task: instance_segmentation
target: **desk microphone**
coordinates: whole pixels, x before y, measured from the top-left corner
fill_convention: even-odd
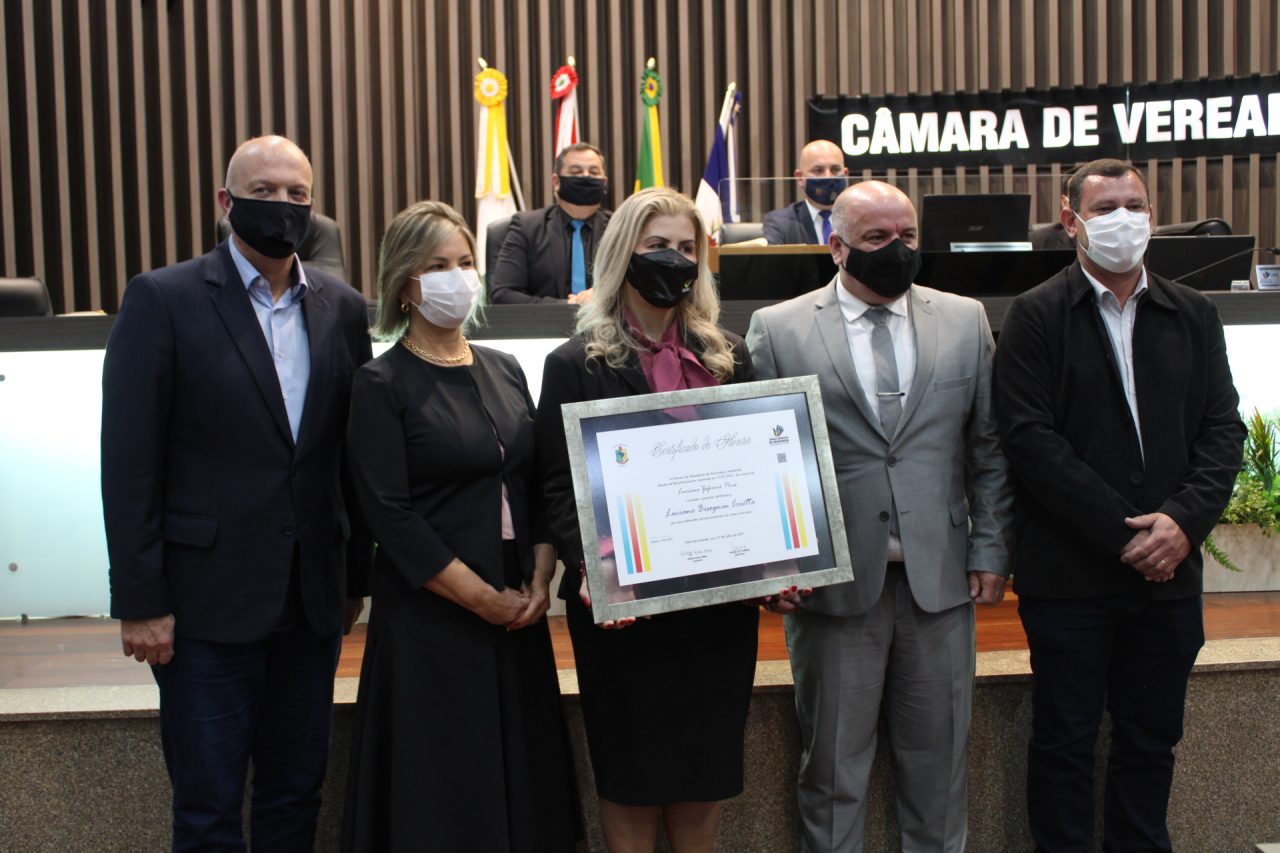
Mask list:
[[[1192,277],[1217,266],[1247,255],[1257,252],[1264,252],[1276,255],[1280,255],[1280,248],[1274,247],[1257,247],[1240,251],[1214,261],[1200,268],[1184,274],[1176,278],[1170,280],[1176,283],[1180,283],[1185,279]]]

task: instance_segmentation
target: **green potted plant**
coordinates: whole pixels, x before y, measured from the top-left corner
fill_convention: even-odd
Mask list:
[[[1280,573],[1280,538],[1272,539],[1273,534],[1280,532],[1280,482],[1277,478],[1277,465],[1280,454],[1280,431],[1275,417],[1267,418],[1256,409],[1246,421],[1247,433],[1244,448],[1244,459],[1230,500],[1221,517],[1220,524],[1204,544],[1204,551],[1222,567],[1236,573]],[[1274,584],[1258,579],[1262,586],[1227,582],[1225,586],[1235,589],[1275,588]]]

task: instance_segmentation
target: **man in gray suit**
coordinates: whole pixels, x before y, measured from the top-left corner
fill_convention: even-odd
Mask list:
[[[835,201],[830,249],[840,271],[828,286],[755,313],[747,337],[758,379],[816,374],[819,378],[856,580],[816,591],[785,622],[804,752],[797,787],[804,851],[862,851],[869,780],[882,704],[885,708],[896,773],[898,813],[903,851],[960,851],[965,847],[967,750],[975,660],[975,602],[995,605],[1001,600],[1008,570],[1012,493],[998,443],[991,396],[992,333],[980,302],[911,284],[919,268],[917,214],[905,194],[888,184],[868,181],[849,187]]]

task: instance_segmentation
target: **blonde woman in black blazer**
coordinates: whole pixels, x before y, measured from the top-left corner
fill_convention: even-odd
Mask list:
[[[660,821],[664,822],[674,851],[711,850],[723,800],[742,792],[743,740],[754,675],[758,610],[738,603],[663,614],[614,631],[595,626],[584,600],[583,554],[561,414],[564,403],[750,380],[753,374],[744,342],[716,326],[719,303],[706,263],[708,245],[692,200],[670,189],[649,189],[632,196],[617,209],[597,253],[595,297],[580,313],[576,336],[546,357],[536,430],[550,530],[567,572],[558,594],[565,600],[605,838],[611,850],[653,850]],[[657,367],[662,351],[680,354],[680,376]]]

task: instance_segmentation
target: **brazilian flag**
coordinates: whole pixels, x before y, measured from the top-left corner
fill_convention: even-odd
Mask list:
[[[637,175],[634,187],[635,191],[649,187],[660,187],[664,186],[658,107],[662,92],[662,81],[655,69],[655,60],[650,58],[642,75],[641,95],[644,108]]]

